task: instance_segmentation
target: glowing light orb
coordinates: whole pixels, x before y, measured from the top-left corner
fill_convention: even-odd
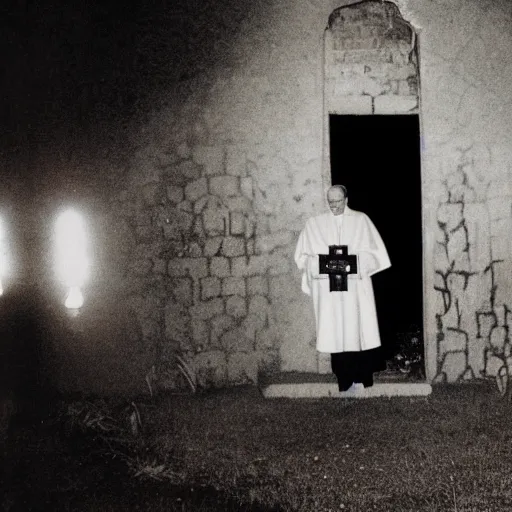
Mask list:
[[[0,219],[0,297],[3,293],[3,289],[1,279],[6,276],[8,264],[7,249],[6,232],[3,221],[4,220]]]
[[[59,215],[56,224],[56,253],[55,262],[56,272],[60,280],[69,288],[69,292],[65,302],[66,307],[71,308],[78,308],[82,306],[83,302],[83,296],[80,288],[82,287],[88,277],[89,265],[87,254],[87,241],[85,225],[83,217],[73,210],[68,210]]]
[[[77,309],[81,308],[84,302],[83,294],[82,293],[80,287],[76,286],[72,286],[69,290],[65,302],[65,307],[69,309]]]

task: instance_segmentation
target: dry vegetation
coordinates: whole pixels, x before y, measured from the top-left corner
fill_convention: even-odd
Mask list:
[[[431,398],[352,400],[331,399],[309,400],[263,399],[255,388],[241,388],[191,395],[159,396],[153,402],[87,399],[60,401],[53,414],[37,424],[17,422],[4,451],[4,510],[142,510],[363,511],[512,511],[512,488],[509,474],[512,468],[512,408],[491,386],[471,384],[436,388]]]

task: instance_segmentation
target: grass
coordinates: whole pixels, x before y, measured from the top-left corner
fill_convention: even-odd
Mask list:
[[[128,401],[62,400],[41,422],[16,423],[4,451],[4,510],[55,510],[304,511],[430,511],[483,512],[512,510],[512,408],[490,385],[467,384],[456,386],[435,387],[432,397],[412,399],[368,399],[264,400],[256,389],[247,387],[188,395],[159,396],[154,402],[139,400],[136,405],[143,430],[134,436],[133,408]]]

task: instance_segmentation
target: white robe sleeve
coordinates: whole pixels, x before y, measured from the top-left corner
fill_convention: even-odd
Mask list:
[[[295,261],[299,270],[301,270],[302,274],[301,288],[304,293],[311,296],[311,294],[312,265],[313,261],[312,255],[307,252],[307,237],[305,229],[300,233],[295,252]]]
[[[363,277],[367,276],[370,277],[375,274],[390,267],[391,263],[385,246],[381,237],[373,223],[368,216],[364,215],[363,233],[361,243],[362,249],[359,254],[360,273]]]

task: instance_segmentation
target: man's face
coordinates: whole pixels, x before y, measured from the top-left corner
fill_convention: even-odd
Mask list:
[[[331,211],[335,216],[343,214],[346,204],[346,199],[342,191],[338,189],[330,189],[327,194],[327,200]]]

